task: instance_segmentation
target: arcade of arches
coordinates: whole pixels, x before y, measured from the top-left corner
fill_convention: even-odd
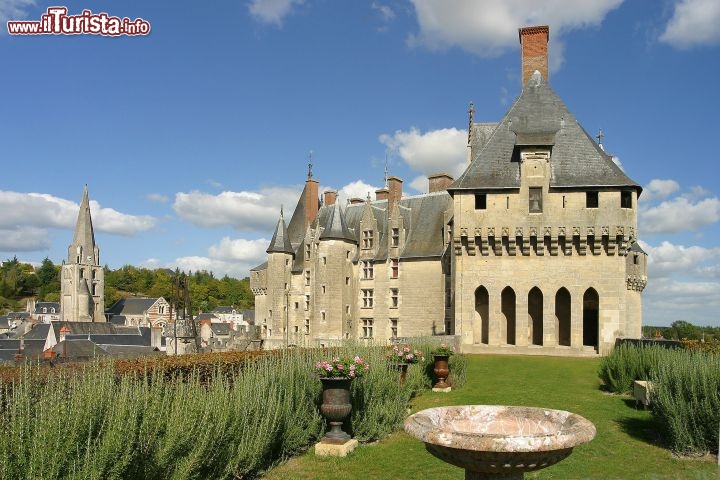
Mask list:
[[[491,309],[489,293],[486,287],[480,285],[475,292],[475,314],[473,331],[474,343],[486,344],[497,343],[507,345],[518,345],[520,336],[526,336],[527,341],[521,344],[541,346],[546,345],[571,346],[572,335],[580,332],[572,332],[571,310],[573,300],[569,291],[563,287],[554,292],[548,293],[535,286],[527,294],[527,311],[518,311],[517,293],[509,285],[501,291],[500,319],[491,319]],[[582,345],[598,350],[599,334],[599,294],[594,288],[588,288],[584,293],[582,299]],[[549,307],[555,318],[543,318],[545,303],[550,301]],[[527,330],[521,332],[519,315],[527,315]]]

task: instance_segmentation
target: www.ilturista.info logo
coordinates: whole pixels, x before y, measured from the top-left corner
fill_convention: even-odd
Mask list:
[[[89,10],[84,10],[80,15],[67,15],[67,7],[49,7],[46,14],[42,15],[40,21],[7,21],[8,33],[15,35],[45,35],[49,34],[62,35],[89,34],[111,36],[130,35],[147,35],[150,31],[150,23],[140,18],[133,20],[111,16],[105,13],[94,14]]]

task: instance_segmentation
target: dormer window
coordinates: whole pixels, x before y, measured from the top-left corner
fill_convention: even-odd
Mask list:
[[[362,233],[362,248],[365,249],[372,249],[373,247],[374,234],[373,230],[363,230]]]
[[[399,228],[392,228],[391,231],[391,247],[398,247],[399,245],[399,241],[400,237]]]

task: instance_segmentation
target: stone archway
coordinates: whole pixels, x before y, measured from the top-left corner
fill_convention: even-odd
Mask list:
[[[598,350],[599,346],[599,296],[597,291],[591,287],[586,290],[583,296],[583,346],[591,346]]]
[[[473,326],[473,343],[478,343],[489,344],[489,295],[487,290],[485,287],[481,286],[475,290],[475,312]]]
[[[571,296],[569,292],[566,288],[562,287],[557,292],[555,296],[555,310],[557,339],[558,345],[565,346],[571,346]]]
[[[543,296],[542,292],[538,287],[534,287],[530,291],[528,295],[528,340],[531,345],[543,345]]]
[[[506,344],[515,345],[516,343],[516,296],[514,291],[511,287],[507,287],[502,291],[501,306],[502,312],[504,319],[503,331],[504,335],[504,340]]]

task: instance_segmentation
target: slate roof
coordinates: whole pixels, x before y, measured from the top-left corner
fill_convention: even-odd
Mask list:
[[[288,234],[283,216],[282,211],[269,246],[266,252],[269,253],[284,253],[293,254],[293,249]]]
[[[229,335],[232,330],[232,325],[228,323],[211,323],[210,327],[212,331],[215,335],[221,335],[225,336]]]
[[[230,306],[218,306],[212,310],[211,313],[228,314],[232,314],[234,309],[234,307]]]
[[[243,316],[243,320],[249,324],[254,324],[255,314],[255,310],[241,310],[241,312]]]
[[[25,340],[42,340],[43,342],[47,339],[49,331],[51,324],[45,323],[39,323],[34,325],[32,329],[23,335],[21,336]],[[54,332],[57,334],[59,332]]]
[[[107,351],[91,341],[87,339],[67,339],[55,345],[52,350],[60,357],[77,358],[84,358],[105,357],[109,355]]]
[[[219,321],[219,317],[212,313],[209,313],[205,312],[207,313],[202,313],[198,314],[195,318],[196,321],[206,320],[208,319],[212,321],[214,319]]]
[[[641,191],[641,187],[627,176],[598,145],[582,127],[553,90],[537,73],[529,81],[522,93],[501,121],[485,141],[488,128],[487,124],[475,124],[473,131],[478,135],[473,144],[471,163],[465,171],[448,189],[451,193],[461,190],[515,189],[520,188],[519,161],[516,147],[524,145],[551,146],[551,169],[550,188],[592,187],[630,187]]]
[[[159,298],[125,298],[119,300],[106,310],[105,314],[124,315],[143,315]]]
[[[318,215],[320,219],[318,223],[322,226],[323,230],[319,237],[321,240],[326,239],[332,239],[345,240],[357,243],[357,239],[349,230],[340,204],[336,202],[331,206],[321,209],[323,213]]]
[[[55,313],[60,313],[60,304],[57,302],[36,302],[34,313],[37,314],[51,313],[53,308]],[[43,308],[47,308],[47,312],[43,312]]]
[[[166,353],[158,350],[158,349],[148,346],[111,345],[103,345],[102,349],[114,357],[121,358],[132,358],[141,356],[156,355],[166,355]]]

